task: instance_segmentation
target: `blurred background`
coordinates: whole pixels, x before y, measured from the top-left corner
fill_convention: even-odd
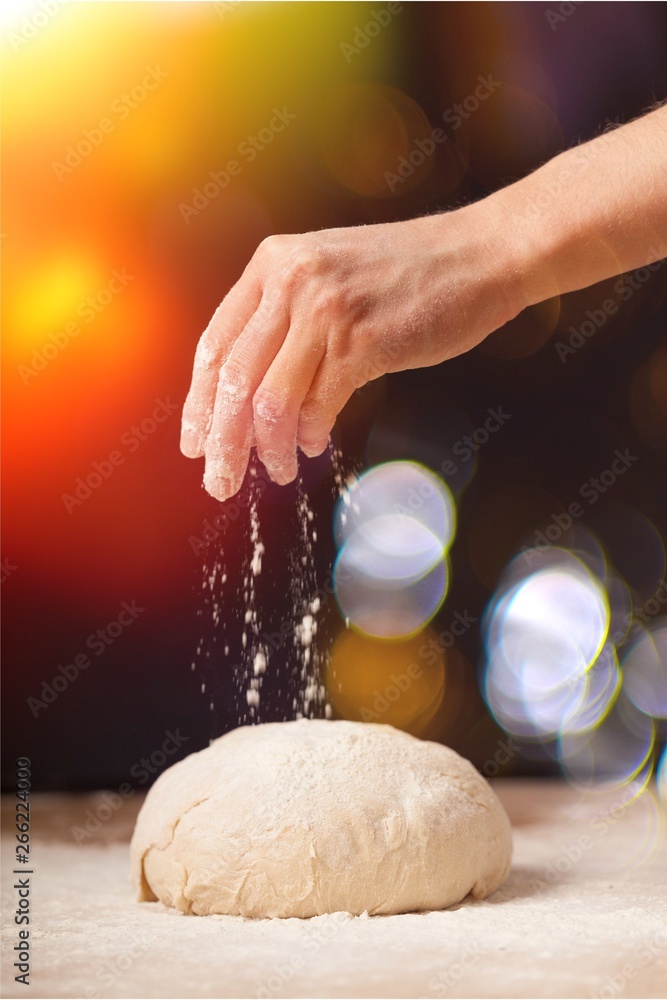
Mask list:
[[[64,3],[3,3],[3,439],[4,769],[11,788],[16,756],[30,756],[35,787],[54,790],[147,785],[163,768],[240,722],[292,718],[297,711],[389,723],[453,746],[488,774],[564,774],[574,782],[644,783],[657,762],[666,732],[667,268],[647,269],[532,308],[470,353],[440,367],[384,377],[357,393],[338,422],[333,454],[302,463],[302,485],[263,488],[256,508],[264,550],[261,576],[248,569],[255,550],[246,506],[217,504],[202,490],[202,465],[180,457],[179,420],[198,336],[262,239],[271,234],[396,220],[455,207],[521,177],[563,149],[636,116],[667,95],[667,7],[649,3]],[[452,528],[439,553],[444,570],[412,603],[422,616],[390,639],[351,616],[331,573],[340,540],[333,528],[346,475],[406,459],[433,473]],[[260,696],[248,695],[257,647],[267,655]],[[242,642],[249,599],[256,611],[254,651]],[[306,620],[316,592],[317,635]]]

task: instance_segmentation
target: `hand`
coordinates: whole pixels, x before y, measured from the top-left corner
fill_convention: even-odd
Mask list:
[[[436,364],[468,350],[520,311],[524,302],[512,301],[507,274],[513,272],[492,219],[482,208],[489,200],[446,214],[401,222],[270,237],[262,242],[241,277],[214,314],[197,347],[192,383],[183,411],[181,450],[190,458],[205,456],[204,487],[220,501],[240,490],[253,442],[271,478],[282,485],[297,477],[297,444],[308,457],[323,453],[337,415],[355,389],[386,373]]]

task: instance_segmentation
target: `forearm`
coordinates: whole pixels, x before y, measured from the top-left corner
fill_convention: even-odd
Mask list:
[[[191,458],[206,455],[205,487],[221,501],[241,487],[254,439],[259,456],[276,482],[287,483],[297,475],[296,444],[310,457],[324,451],[334,421],[356,387],[385,373],[436,364],[469,350],[530,305],[667,256],[667,108],[559,156],[528,177],[484,199],[455,211],[402,222],[272,237],[262,242],[242,276],[218,307],[200,341],[183,418],[182,451]]]
[[[582,288],[609,277],[645,265],[667,255],[667,107],[663,107],[638,120],[563,153],[523,179],[491,195],[477,206],[493,220],[491,229],[500,233],[507,252],[507,280],[512,287],[512,296],[521,306],[534,304],[552,296]]]

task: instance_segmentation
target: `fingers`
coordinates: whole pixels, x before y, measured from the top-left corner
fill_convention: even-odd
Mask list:
[[[252,427],[252,405],[241,388],[242,383],[235,381],[224,368],[220,373],[210,432],[206,441],[205,458],[204,485],[208,493],[220,501],[224,501],[237,493],[241,487],[248,463],[253,440]]]
[[[183,455],[196,459],[204,454],[210,429],[218,385],[220,369],[224,363],[236,338],[242,331],[257,309],[261,298],[261,288],[253,273],[247,269],[216,310],[200,339],[196,350],[192,381],[183,409],[180,447]]]
[[[238,492],[243,481],[253,440],[253,398],[267,370],[284,342],[289,326],[288,314],[278,295],[269,291],[263,297],[257,309],[237,339],[219,373],[210,432],[206,441],[204,484],[208,492],[219,500],[224,500]]]
[[[312,281],[321,265],[321,255],[306,249],[295,252],[283,236],[264,241],[245,272],[216,311],[198,344],[190,390],[183,411],[181,449],[187,457],[205,456],[204,483],[207,491],[222,502],[241,488],[253,442],[272,479],[283,485],[297,477],[297,443],[308,457],[324,452],[334,421],[358,383],[350,375],[353,359],[344,354],[349,339],[339,327],[347,321],[336,282]],[[327,348],[334,344],[333,355]]]
[[[298,469],[296,452],[299,417],[303,402],[312,384],[324,356],[326,340],[316,329],[297,323],[291,326],[285,341],[255,393],[253,402],[255,435],[258,455],[275,483],[286,484],[296,477]]]
[[[306,456],[315,457],[321,454],[327,447],[330,434],[336,419],[357,386],[345,366],[330,355],[326,355],[303,402],[299,416],[297,435],[297,443]]]

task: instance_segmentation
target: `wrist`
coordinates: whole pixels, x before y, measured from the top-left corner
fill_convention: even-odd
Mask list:
[[[447,216],[465,234],[464,240],[479,281],[482,276],[487,285],[487,291],[498,303],[497,328],[514,318],[528,306],[547,297],[549,293],[538,298],[537,280],[540,274],[540,254],[523,227],[517,224],[516,212],[512,203],[505,195],[504,189],[459,209]]]
[[[557,220],[551,217],[539,186],[534,183],[535,174],[523,179],[493,193],[471,207],[479,209],[481,223],[492,235],[496,248],[494,255],[497,262],[497,280],[501,282],[512,308],[512,318],[525,309],[558,294],[559,290],[556,274],[551,264],[556,254],[556,245],[563,235],[558,231]]]
[[[415,247],[426,262],[421,270],[428,276],[427,295],[447,320],[444,326],[439,361],[473,348],[487,336],[517,316],[527,305],[522,277],[522,264],[508,236],[505,210],[490,197],[449,212],[420,218],[397,224],[409,227]]]

